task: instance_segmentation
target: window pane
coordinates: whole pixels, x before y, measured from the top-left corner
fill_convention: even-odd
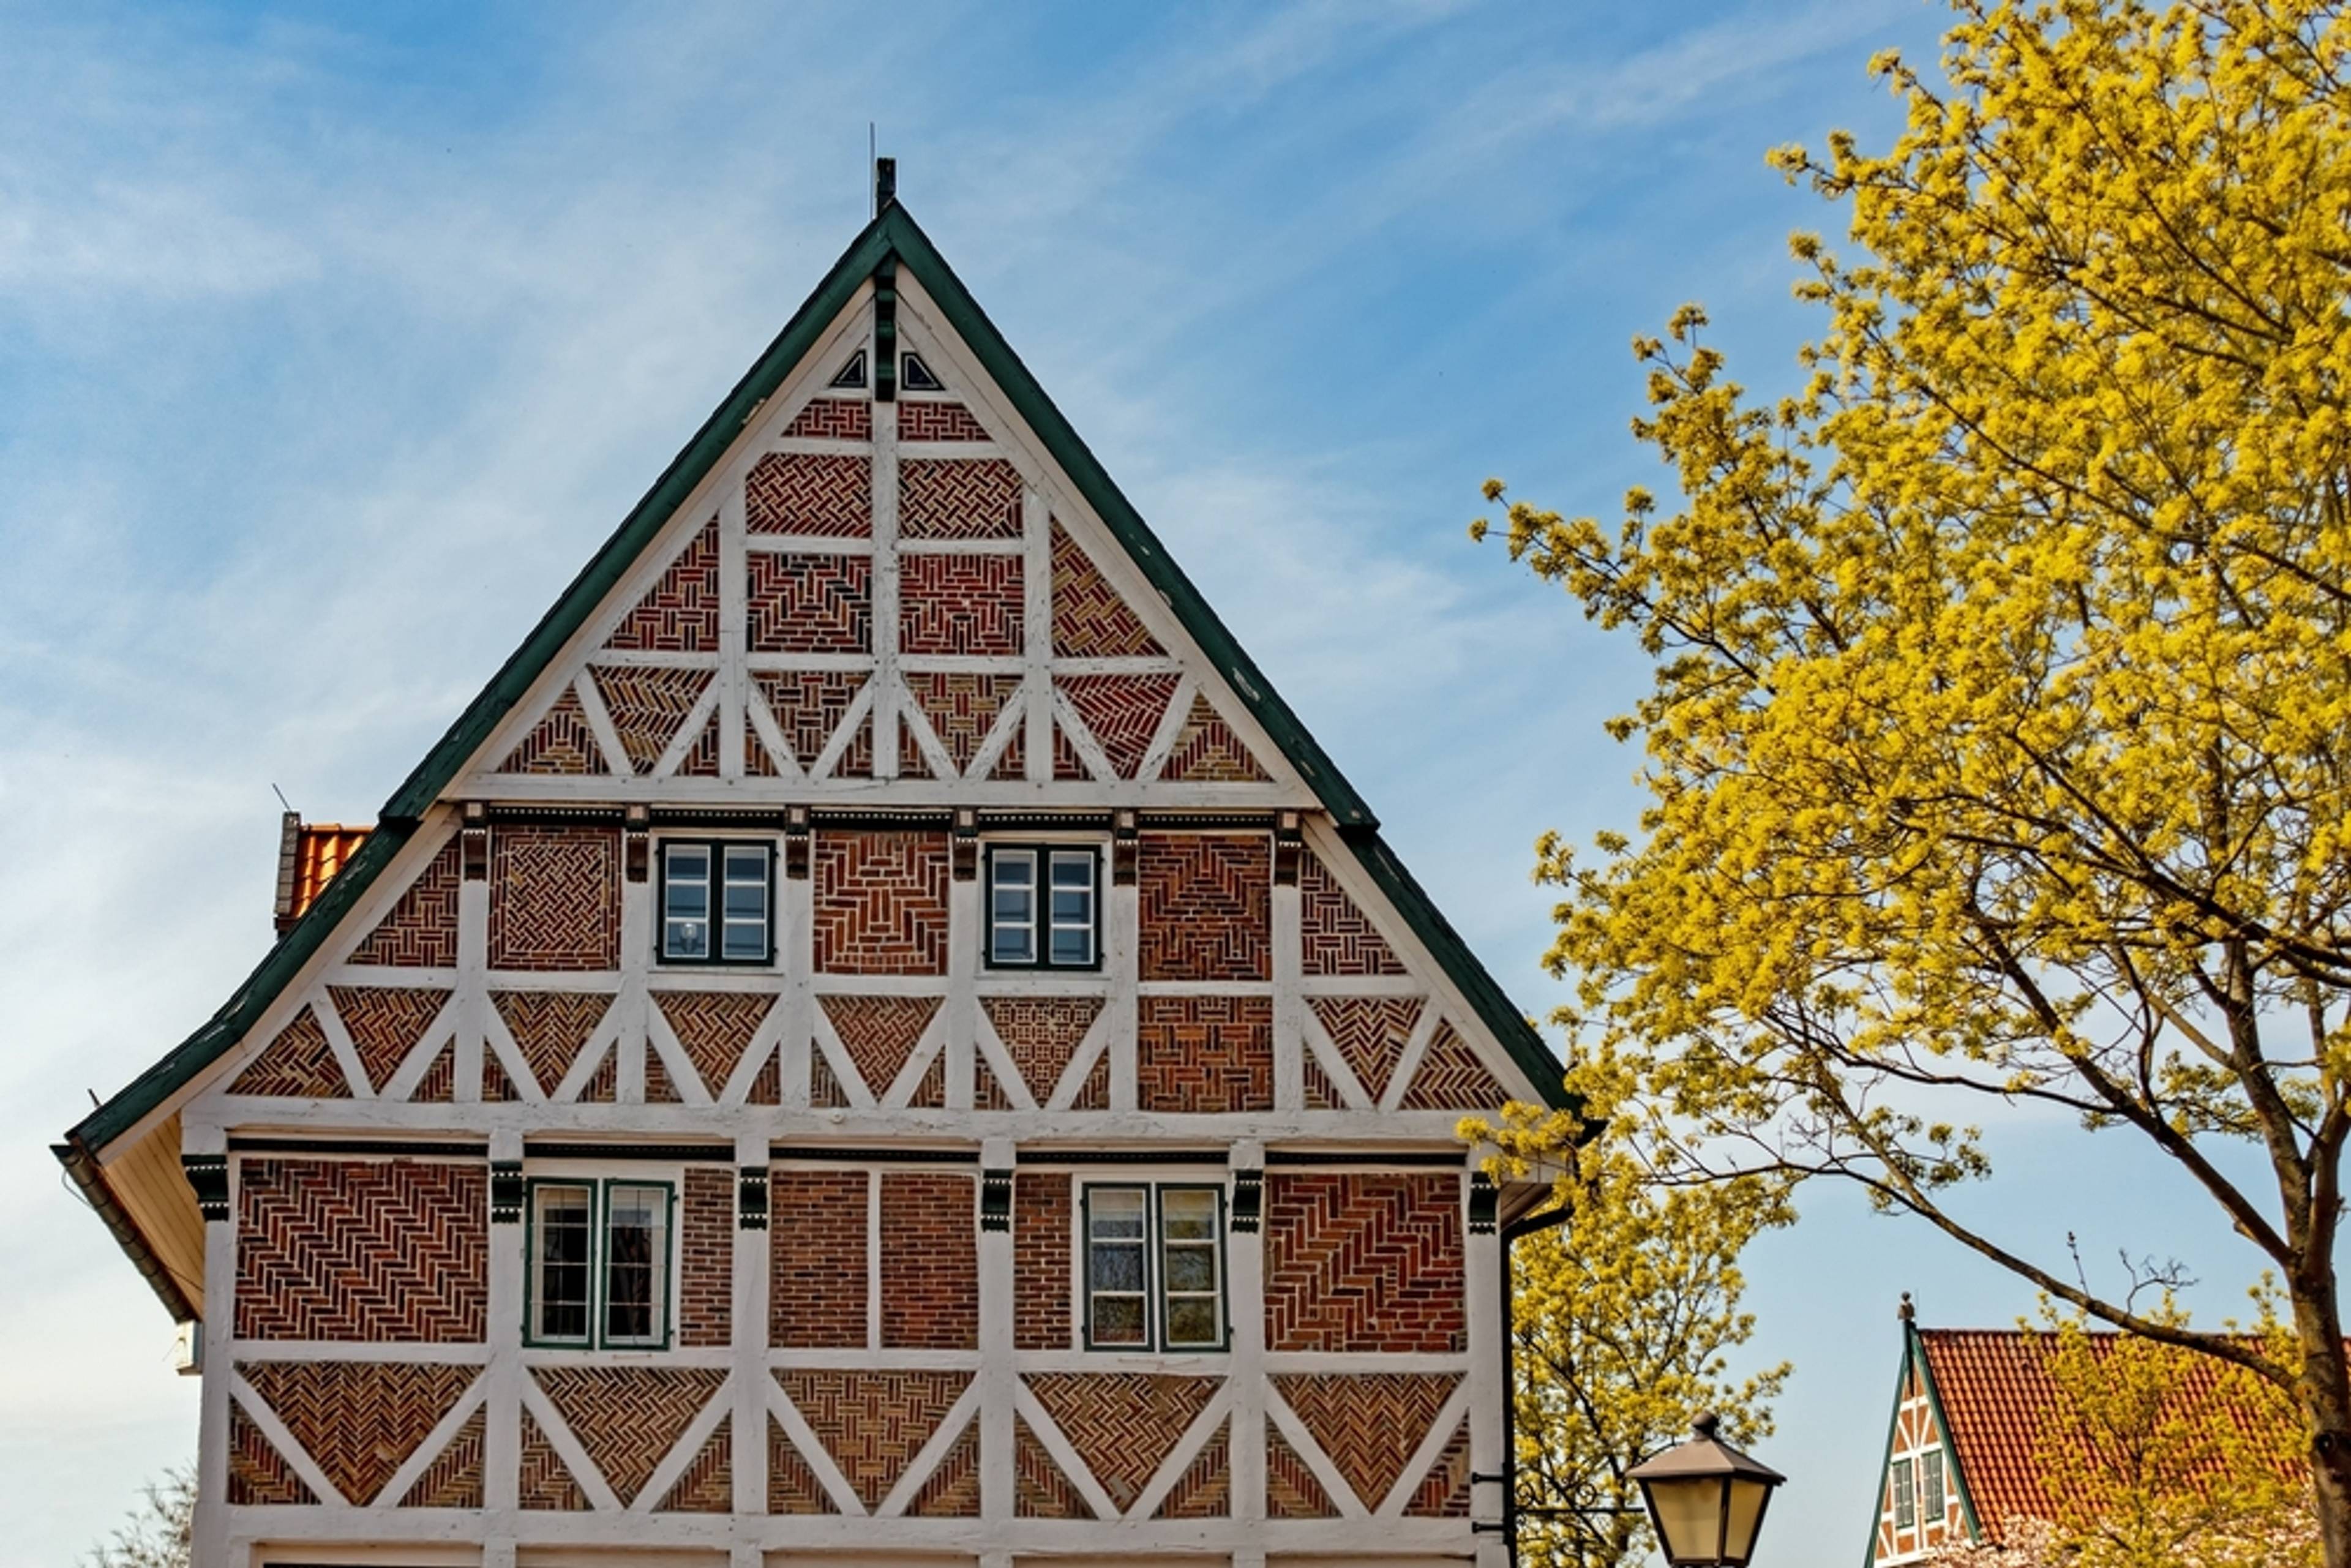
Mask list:
[[[1168,1306],[1168,1344],[1173,1345],[1214,1345],[1220,1342],[1221,1330],[1215,1298],[1192,1297],[1171,1301]]]
[[[1025,852],[1000,852],[991,857],[990,924],[989,951],[992,963],[1035,963],[1037,955],[1036,933],[1035,855]]]
[[[1092,932],[1090,926],[1071,928],[1057,926],[1052,934],[1051,955],[1053,964],[1070,966],[1084,966],[1093,963]]]
[[[589,1332],[589,1303],[591,1193],[585,1187],[541,1186],[534,1188],[536,1258],[533,1288],[535,1312],[534,1337],[544,1340],[585,1339]]]
[[[709,851],[705,845],[672,845],[665,848],[665,865],[671,880],[685,879],[706,882],[709,873]]]
[[[1088,1207],[1092,1234],[1097,1238],[1130,1238],[1140,1239],[1144,1236],[1145,1191],[1141,1188],[1097,1188],[1088,1192]]]
[[[609,1190],[606,1232],[604,1338],[612,1343],[657,1343],[663,1339],[663,1308],[665,1303],[667,1188],[649,1186],[615,1186]]]
[[[1920,1461],[1921,1513],[1928,1523],[1938,1522],[1943,1518],[1946,1507],[1942,1452],[1937,1448],[1922,1454]]]
[[[1143,1297],[1097,1297],[1093,1303],[1092,1337],[1095,1343],[1102,1344],[1143,1344],[1146,1343]]]
[[[1916,1517],[1912,1462],[1907,1459],[1895,1461],[1893,1468],[1893,1486],[1896,1529],[1907,1530],[1916,1527]]]
[[[1164,1192],[1162,1196],[1163,1233],[1169,1240],[1214,1239],[1218,1195],[1206,1190]]]
[[[1170,1247],[1164,1260],[1165,1288],[1171,1292],[1203,1292],[1216,1290],[1215,1256],[1212,1249],[1196,1246]]]
[[[1127,1291],[1142,1292],[1144,1283],[1144,1253],[1140,1244],[1097,1242],[1091,1249],[1090,1279],[1095,1291]]]
[[[663,953],[666,958],[705,959],[710,955],[710,855],[706,845],[673,845],[664,848],[664,928]]]

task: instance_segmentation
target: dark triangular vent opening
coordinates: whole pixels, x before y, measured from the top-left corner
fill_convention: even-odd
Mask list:
[[[903,355],[901,382],[904,390],[910,392],[944,392],[945,386],[928,368],[918,355],[910,352]]]
[[[863,389],[867,383],[867,351],[862,348],[856,351],[843,367],[830,380],[829,386],[839,389]]]

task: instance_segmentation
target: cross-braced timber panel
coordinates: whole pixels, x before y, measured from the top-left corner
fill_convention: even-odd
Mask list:
[[[703,1367],[589,1366],[539,1367],[530,1374],[622,1504],[632,1501],[726,1378],[724,1369]]]
[[[399,1500],[398,1507],[478,1509],[485,1505],[486,1411],[478,1407]]]
[[[1214,1396],[1221,1381],[1214,1377],[1146,1374],[1030,1374],[1024,1381],[1121,1512],[1129,1511],[1188,1427]]]
[[[906,1509],[907,1516],[918,1518],[977,1518],[981,1512],[980,1447],[978,1427],[976,1422],[967,1427],[921,1486]]]
[[[411,1161],[355,1161],[245,1157],[239,1165],[235,1333],[246,1340],[435,1343],[479,1343],[486,1333],[486,1171],[478,1165]]]
[[[520,1416],[518,1495],[519,1506],[526,1511],[587,1511],[591,1506],[586,1493],[530,1413],[526,1409]]]
[[[867,678],[863,674],[837,672],[758,673],[754,677],[760,696],[791,749],[794,760],[803,770],[812,768],[841,723]]]
[[[1121,779],[1135,779],[1177,687],[1176,675],[1145,674],[1063,675],[1056,682],[1099,745],[1114,775]]]
[[[315,1505],[320,1500],[269,1441],[240,1404],[232,1403],[229,1412],[226,1500],[233,1506]]]
[[[981,999],[987,1019],[1016,1065],[1035,1103],[1045,1105],[1103,1005],[1102,998],[1032,998],[990,997]]]
[[[352,1090],[313,1009],[307,1006],[231,1083],[230,1093],[243,1095],[329,1098],[350,1098]]]
[[[1263,782],[1270,777],[1204,695],[1197,695],[1159,777],[1167,781]]]
[[[677,1512],[730,1513],[733,1510],[731,1415],[721,1417],[717,1427],[658,1502],[656,1511]]]
[[[776,999],[765,994],[664,991],[653,993],[657,1005],[692,1062],[706,1092],[715,1099],[724,1091]]]
[[[1367,1094],[1376,1101],[1384,1096],[1422,1011],[1420,998],[1351,998],[1318,997],[1308,999],[1313,1013]]]
[[[1460,1379],[1456,1374],[1280,1375],[1272,1379],[1277,1391],[1367,1510],[1377,1509],[1402,1475]]]
[[[771,1416],[768,1423],[768,1512],[774,1515],[835,1515],[841,1511],[823,1484],[778,1421]]]
[[[1223,1518],[1230,1512],[1229,1422],[1210,1437],[1172,1487],[1152,1517],[1159,1519]]]
[[[613,993],[580,991],[492,991],[489,998],[523,1056],[542,1092],[551,1096],[613,1003]]]
[[[707,669],[591,667],[590,674],[623,747],[630,767],[638,774],[649,773],[660,759],[714,678],[714,671]]]
[[[1020,685],[1020,676],[960,673],[909,672],[903,677],[911,695],[931,729],[947,751],[958,774],[967,772],[980,747],[993,729],[1003,708]]]
[[[451,995],[447,990],[425,988],[333,987],[329,996],[373,1089],[380,1092],[436,1019]]]
[[[1439,1023],[1399,1103],[1404,1109],[1467,1110],[1497,1110],[1510,1096],[1448,1021]]]
[[[500,773],[547,776],[594,776],[611,773],[610,766],[575,689],[567,685],[549,709],[497,768]]]
[[[304,1361],[240,1363],[237,1371],[345,1500],[360,1507],[374,1503],[384,1488],[482,1373],[478,1366],[426,1364]]]
[[[1033,1434],[1025,1419],[1017,1420],[1014,1456],[1017,1518],[1091,1520],[1094,1515],[1084,1496],[1066,1476],[1043,1443]]]
[[[1472,1500],[1469,1438],[1466,1417],[1421,1482],[1403,1511],[1409,1517],[1464,1519],[1470,1517]]]
[[[968,1372],[922,1370],[865,1371],[778,1368],[773,1375],[870,1512],[880,1506],[914,1457],[937,1430],[972,1377]]]

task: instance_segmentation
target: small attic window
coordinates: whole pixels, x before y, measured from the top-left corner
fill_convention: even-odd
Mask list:
[[[855,352],[842,368],[832,377],[828,385],[837,389],[863,389],[867,383],[867,351],[862,348]]]
[[[945,392],[944,385],[917,354],[907,352],[902,358],[901,384],[904,390],[910,392]]]

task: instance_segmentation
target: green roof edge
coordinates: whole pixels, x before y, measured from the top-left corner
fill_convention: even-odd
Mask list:
[[[1986,1535],[1966,1478],[1965,1469],[1951,1432],[1930,1358],[1926,1355],[1922,1333],[1913,1322],[1910,1327],[1933,1419],[1944,1450],[1947,1479],[1958,1492],[1971,1540],[1980,1543]]]
[[[128,1130],[246,1031],[372,882],[461,767],[528,690],[885,256],[894,254],[908,266],[1019,413],[1338,823],[1353,852],[1550,1104],[1569,1109],[1558,1064],[1530,1021],[1515,1007],[1376,832],[1377,819],[1209,607],[912,217],[894,203],[862,230],[803,304],[477,695],[383,805],[378,827],[325,891],[211,1020],[76,1125],[68,1142],[94,1153]]]

